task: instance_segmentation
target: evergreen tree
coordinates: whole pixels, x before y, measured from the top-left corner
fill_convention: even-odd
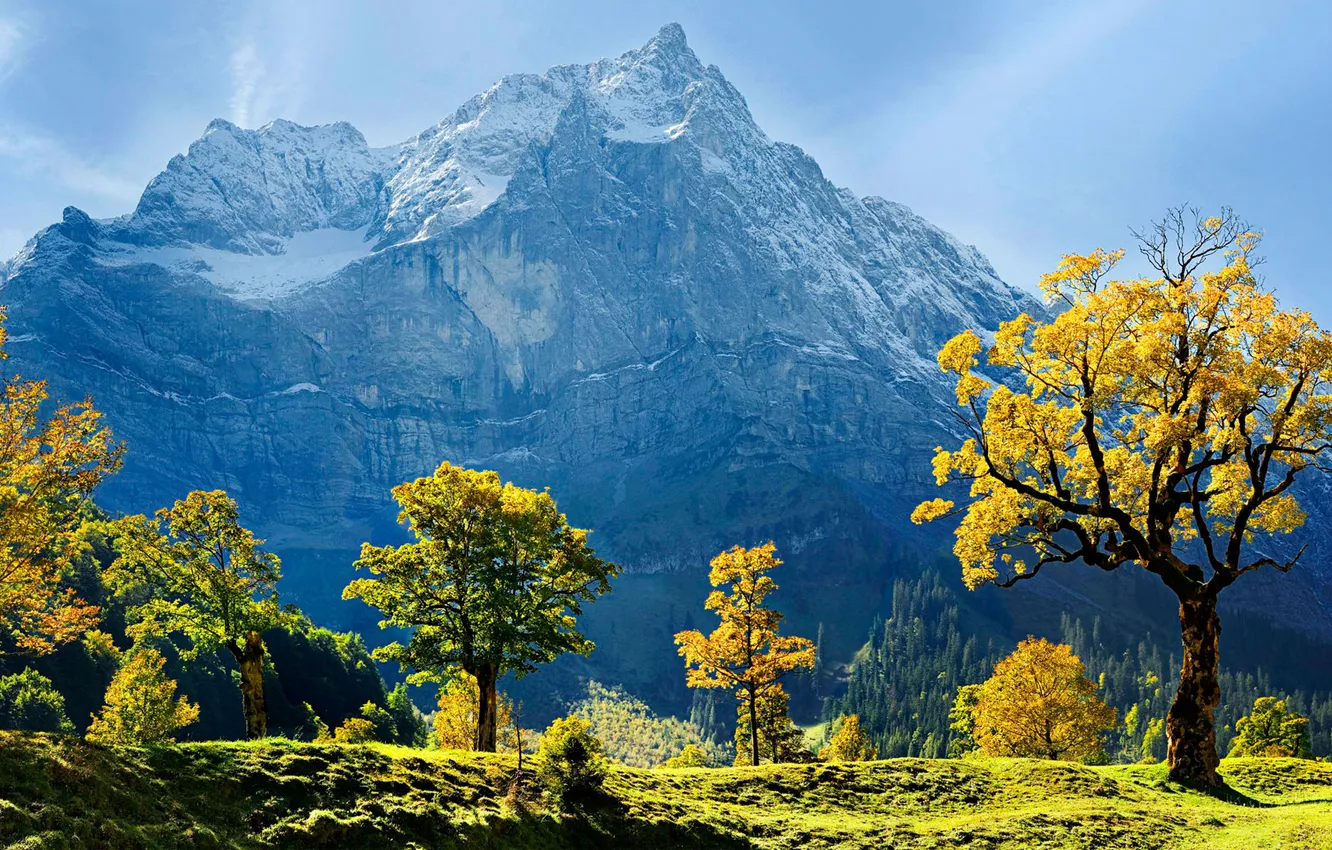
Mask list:
[[[426,746],[427,741],[427,727],[424,719],[416,708],[407,692],[407,685],[399,682],[387,697],[387,709],[393,720],[396,732],[396,743],[402,746],[418,748]]]

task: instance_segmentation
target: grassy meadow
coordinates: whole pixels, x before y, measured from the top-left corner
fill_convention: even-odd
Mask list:
[[[509,790],[517,759],[509,755],[411,750],[381,745],[308,744],[276,740],[169,745],[150,749],[106,749],[69,737],[0,732],[0,847],[17,848],[248,847],[590,848],[1188,848],[1304,850],[1332,847],[1332,764],[1282,759],[1227,760],[1222,768],[1234,794],[1223,800],[1167,784],[1163,766],[1092,766],[1022,760],[888,760],[876,762],[669,770],[612,769],[604,796],[571,812],[557,812],[536,794],[516,795]]]

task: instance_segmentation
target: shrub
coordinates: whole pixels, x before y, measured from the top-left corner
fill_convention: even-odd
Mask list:
[[[75,730],[66,713],[64,698],[54,687],[50,680],[30,668],[26,668],[22,673],[0,677],[0,728],[30,731],[53,732],[72,734]]]
[[[393,716],[386,710],[373,702],[368,701],[361,706],[361,714],[364,719],[372,723],[374,728],[373,739],[383,743],[396,743],[398,734],[396,723]]]
[[[364,718],[354,717],[348,719],[334,731],[334,740],[343,743],[369,743],[377,740],[375,722]]]
[[[590,733],[590,724],[576,716],[556,719],[544,732],[536,758],[538,779],[551,795],[568,804],[595,796],[601,789],[607,770],[607,763],[602,753],[602,742]]]

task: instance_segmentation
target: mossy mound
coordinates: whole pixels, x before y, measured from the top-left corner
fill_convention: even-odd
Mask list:
[[[867,763],[765,766],[733,769],[612,770],[604,797],[575,812],[561,812],[532,795],[512,794],[513,757],[467,753],[432,753],[375,745],[321,745],[286,742],[184,744],[158,748],[113,750],[58,736],[0,733],[0,848],[256,847],[717,848],[1124,848],[1332,848],[1332,765],[1294,760],[1245,759],[1225,762],[1224,772],[1236,795],[1221,800],[1168,784],[1162,767],[1096,767],[1017,760],[891,760]]]

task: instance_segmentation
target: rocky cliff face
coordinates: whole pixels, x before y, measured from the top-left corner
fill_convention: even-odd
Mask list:
[[[335,602],[358,542],[395,534],[389,487],[449,461],[491,468],[528,485],[549,485],[574,522],[594,528],[599,549],[638,573],[700,567],[722,546],[774,537],[793,562],[798,610],[840,600],[848,645],[858,640],[891,572],[885,564],[906,529],[908,508],[927,489],[931,448],[948,438],[950,394],[932,359],[941,342],[963,328],[989,329],[1034,303],[999,280],[983,256],[895,203],[836,188],[801,149],[768,139],[718,68],[702,66],[674,25],[618,59],[505,78],[438,125],[393,148],[372,149],[349,124],[307,128],[281,121],[251,132],[220,120],[149,185],[133,214],[98,222],[71,208],[0,271],[17,369],[46,377],[63,396],[93,395],[131,449],[123,473],[106,486],[102,499],[113,509],[148,511],[197,487],[225,487],[285,560],[301,601],[335,623],[347,613]]]

